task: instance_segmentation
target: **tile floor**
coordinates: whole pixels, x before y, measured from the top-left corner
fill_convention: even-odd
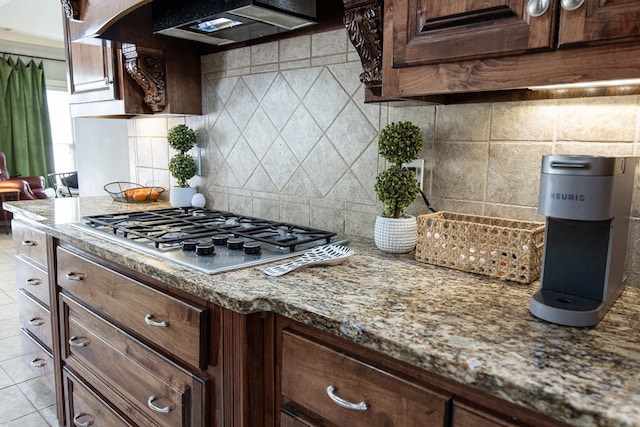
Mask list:
[[[0,226],[0,427],[9,426],[43,427],[57,426],[55,399],[54,393],[39,379],[35,377],[30,367],[25,364],[20,356],[19,324],[16,297],[15,268],[14,254],[11,235],[6,233],[4,227]]]

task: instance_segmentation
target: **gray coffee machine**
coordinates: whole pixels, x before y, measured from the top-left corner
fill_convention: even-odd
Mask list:
[[[540,288],[531,297],[530,312],[537,317],[557,324],[581,327],[596,325],[602,318],[624,289],[624,268],[631,203],[634,184],[634,175],[637,157],[614,157],[546,155],[542,160],[538,213],[547,216]]]

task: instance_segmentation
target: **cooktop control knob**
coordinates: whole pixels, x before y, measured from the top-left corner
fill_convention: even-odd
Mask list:
[[[260,254],[261,252],[261,246],[259,242],[251,241],[253,242],[244,242],[243,247],[243,249],[245,254]]]
[[[183,251],[195,251],[197,246],[198,242],[197,240],[185,240],[181,243]]]
[[[212,238],[214,245],[225,245],[227,244],[227,240],[231,237],[233,237],[233,235],[225,234],[219,234],[221,235],[216,235],[212,237]]]
[[[213,242],[209,242],[205,243],[201,242],[196,245],[195,250],[196,255],[202,256],[206,256],[215,255],[215,248]]]
[[[242,238],[229,238],[227,241],[227,248],[233,250],[239,250],[243,248],[243,244],[244,242]]]

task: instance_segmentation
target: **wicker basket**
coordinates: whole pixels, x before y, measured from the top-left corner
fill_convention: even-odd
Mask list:
[[[416,260],[422,262],[521,283],[529,283],[539,278],[541,270],[541,258],[545,225],[543,223],[455,213],[443,211],[418,217],[418,238],[416,250]]]
[[[128,182],[112,182],[104,185],[104,190],[108,192],[115,201],[127,203],[146,203],[158,200],[160,196],[165,190],[163,187],[147,187],[136,183]]]

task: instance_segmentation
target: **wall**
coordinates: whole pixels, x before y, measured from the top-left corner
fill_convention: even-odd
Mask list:
[[[199,130],[199,147],[204,150],[203,176],[191,181],[207,196],[210,207],[371,237],[376,214],[382,211],[373,189],[376,174],[386,166],[377,156],[377,133],[389,122],[410,119],[422,128],[425,139],[425,189],[436,209],[543,221],[536,212],[541,155],[552,153],[625,155],[640,154],[640,96],[631,96],[569,100],[435,106],[429,105],[363,104],[363,89],[357,77],[361,71],[359,60],[344,31],[339,30],[228,51],[203,57],[203,117],[138,119],[130,124],[130,144],[137,160],[132,174],[142,183],[169,186],[170,179],[167,168],[166,128],[184,122]],[[640,286],[640,241],[639,203],[636,196],[629,261],[629,283]],[[420,198],[408,209],[416,215],[428,212]],[[640,181],[636,179],[636,195]]]

